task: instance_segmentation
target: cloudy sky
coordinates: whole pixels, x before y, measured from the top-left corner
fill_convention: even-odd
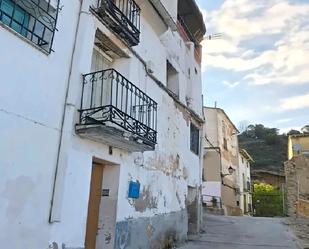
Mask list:
[[[206,105],[211,106],[217,101],[217,105],[225,110],[236,125],[245,119],[250,123],[261,123],[267,126],[279,128],[284,131],[294,128],[299,128],[309,123],[309,0],[197,0],[203,12],[208,30],[206,34],[222,33],[221,39],[215,40],[204,40],[203,45],[203,92]]]

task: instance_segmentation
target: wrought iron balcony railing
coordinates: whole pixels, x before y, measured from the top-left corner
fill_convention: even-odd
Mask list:
[[[0,0],[0,23],[1,23],[9,27],[44,50],[49,53],[52,51],[52,45],[56,29],[57,15],[58,17],[59,0]]]
[[[157,133],[157,103],[148,96],[118,72],[113,69],[106,70],[90,73],[83,76],[82,97],[80,111],[80,125],[100,125],[116,127],[132,135],[136,141],[147,144],[154,147],[156,143]]]
[[[113,31],[119,35],[125,40],[127,41],[130,46],[134,46],[138,44],[140,39],[140,7],[132,0],[99,0],[98,4],[98,8],[96,10],[97,14],[101,17],[104,23],[110,27]]]

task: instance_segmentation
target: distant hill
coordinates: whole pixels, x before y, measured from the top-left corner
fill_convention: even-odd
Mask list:
[[[251,168],[252,172],[260,170],[272,172],[276,172],[282,174],[284,171],[283,162],[287,160],[287,135],[278,135],[278,129],[274,128],[267,128],[260,124],[255,125],[249,125],[247,129],[242,134],[238,136],[239,140],[239,144],[241,148],[246,149],[253,158],[255,162],[253,163]]]

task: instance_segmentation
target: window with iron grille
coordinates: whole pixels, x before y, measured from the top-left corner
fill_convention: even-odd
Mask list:
[[[197,127],[193,124],[191,122],[190,127],[190,147],[191,151],[197,155],[199,155],[199,131],[198,127]]]
[[[30,41],[48,53],[52,52],[52,45],[56,29],[56,25],[58,13],[59,0],[0,0],[0,23],[10,28]]]

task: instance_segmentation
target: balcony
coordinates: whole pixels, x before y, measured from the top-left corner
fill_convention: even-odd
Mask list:
[[[189,28],[182,17],[179,14],[177,24],[179,33],[182,38],[185,42],[193,42],[195,47],[194,48],[194,56],[197,63],[201,64],[202,58],[202,51],[200,46],[199,43],[191,32]]]
[[[194,55],[195,59],[198,64],[201,64],[202,56],[202,52],[200,43],[202,42],[204,34],[206,33],[206,28],[204,23],[203,16],[199,9],[198,5],[196,4],[195,0],[178,0],[178,9],[177,24],[179,33],[185,42],[193,42],[195,46]]]
[[[134,46],[138,45],[140,38],[140,9],[138,5],[132,0],[99,0],[98,7],[94,10],[106,25],[128,43],[129,46]]]
[[[79,124],[76,125],[76,132],[81,136],[119,148],[125,149],[129,151],[141,151],[154,150],[157,139],[157,103],[148,96],[114,69],[108,69],[83,75],[83,81]]]

